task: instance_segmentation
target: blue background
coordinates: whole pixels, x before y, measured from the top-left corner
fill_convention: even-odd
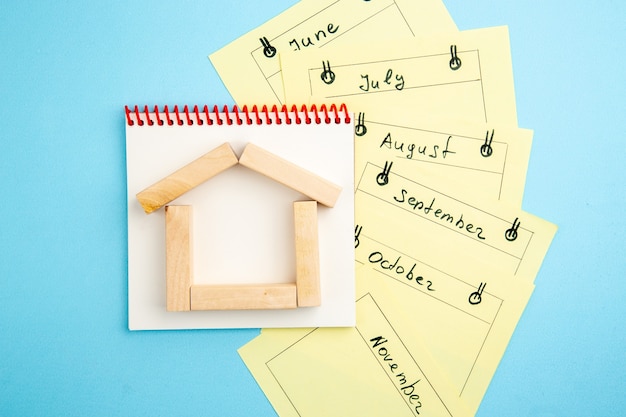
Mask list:
[[[129,416],[272,416],[276,415],[235,351],[258,334],[258,330],[132,332],[127,331],[125,162],[123,104],[232,104],[232,100],[206,56],[295,3],[295,1],[133,1],[85,2],[3,1],[0,6],[0,328],[0,415]],[[477,416],[622,416],[626,407],[626,259],[624,245],[625,64],[624,53],[626,3],[615,1],[445,1],[460,30],[506,24],[510,30],[520,126],[536,130],[523,208],[561,226],[536,281],[537,287],[480,408]]]

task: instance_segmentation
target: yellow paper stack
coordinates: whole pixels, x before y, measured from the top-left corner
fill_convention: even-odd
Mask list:
[[[356,309],[356,328],[265,329],[260,336],[239,350],[242,358],[280,416],[474,416],[533,290],[536,276],[557,227],[520,209],[531,147],[532,131],[518,127],[508,32],[506,26],[459,32],[441,0],[364,1],[360,0],[304,0],[209,56],[237,104],[297,105],[346,104],[354,119]]]

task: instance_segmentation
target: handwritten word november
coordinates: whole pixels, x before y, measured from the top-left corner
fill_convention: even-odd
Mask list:
[[[398,372],[399,365],[392,357],[387,348],[383,345],[389,341],[382,336],[378,336],[371,339],[370,338],[371,348],[376,356],[388,366],[388,372],[395,377],[395,382],[411,407],[414,407],[414,412],[418,415],[420,414],[419,410],[422,406],[419,395],[416,392],[416,386],[421,380],[420,378],[411,384],[409,384],[404,372]]]

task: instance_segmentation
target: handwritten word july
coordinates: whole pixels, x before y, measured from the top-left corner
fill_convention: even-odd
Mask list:
[[[400,74],[394,74],[393,69],[388,69],[384,79],[383,83],[387,85],[391,85],[395,82],[394,86],[398,91],[403,89],[405,84],[403,76]],[[375,79],[370,80],[369,74],[361,75],[361,77],[364,80],[362,85],[358,85],[360,90],[367,92],[371,90],[380,90],[380,81]]]
[[[376,251],[370,254],[368,258],[369,262],[373,264],[379,264],[380,268],[395,272],[396,274],[404,276],[409,281],[414,280],[416,284],[421,286],[425,285],[423,276],[415,274],[414,271],[417,265],[415,262],[405,275],[406,269],[400,262],[403,257],[398,256],[396,260],[392,263],[384,257],[383,253]],[[426,289],[429,291],[436,291],[432,288],[433,282],[429,280],[426,280]]]
[[[388,348],[383,345],[389,341],[381,335],[368,340],[371,344],[371,348],[378,358],[388,365],[388,372],[394,376],[399,389],[405,397],[410,406],[414,407],[413,411],[418,415],[421,414],[419,410],[422,406],[419,395],[415,392],[417,391],[416,386],[422,379],[418,379],[410,385],[404,372],[398,372],[399,365],[389,352]]]
[[[392,140],[392,136],[389,131],[379,146],[381,148],[385,147],[388,149],[394,149],[404,153],[404,148],[406,144],[406,159],[413,159],[416,148],[416,143],[406,143],[402,141]],[[417,153],[435,159],[439,157],[439,153],[440,145],[433,145],[431,150],[427,155],[428,145],[424,146],[417,146]],[[440,154],[444,160],[448,154],[455,154],[456,152],[450,150],[450,141],[453,136],[449,136],[446,141],[445,147]]]
[[[422,210],[426,216],[427,215],[432,212],[434,216],[443,222],[447,222],[468,233],[474,235],[481,240],[485,240],[485,236],[483,236],[483,227],[478,227],[471,223],[466,223],[463,219],[463,214],[460,215],[456,221],[453,215],[446,213],[441,209],[438,208],[433,211],[433,206],[436,202],[434,197],[428,207],[425,202],[417,199],[416,197],[410,196],[407,199],[408,191],[405,189],[401,189],[400,196],[395,196],[393,197],[396,202],[405,204],[412,208],[412,210],[417,211]]]
[[[315,33],[312,37],[310,36],[301,38],[299,42],[296,38],[295,38],[288,42],[290,46],[294,47],[293,51],[298,51],[304,48],[314,46],[321,41],[327,38],[327,36],[335,34],[339,30],[339,26],[334,26],[334,23],[329,23],[326,28],[326,30],[320,30]]]

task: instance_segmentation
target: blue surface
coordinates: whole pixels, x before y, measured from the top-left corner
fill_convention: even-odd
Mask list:
[[[257,330],[135,332],[127,331],[126,220],[123,104],[232,104],[231,99],[206,56],[296,2],[292,1],[99,2],[4,1],[0,7],[0,225],[0,416],[121,416],[276,416],[235,350],[258,334]],[[613,1],[563,3],[557,1],[511,2],[446,0],[446,5],[460,29],[506,24],[510,27],[520,126],[536,130],[523,208],[561,226],[536,282],[536,289],[477,416],[622,416],[626,407],[626,273],[624,205],[625,98],[624,53],[626,3]]]

